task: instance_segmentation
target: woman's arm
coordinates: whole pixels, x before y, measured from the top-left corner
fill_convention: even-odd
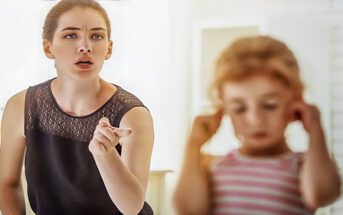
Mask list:
[[[222,116],[221,110],[219,112],[213,115],[204,116],[200,116],[195,119],[189,140],[186,146],[184,162],[178,183],[175,190],[174,197],[174,203],[177,214],[184,215],[207,215],[210,211],[210,184],[208,170],[208,165],[208,156],[201,154],[200,150],[203,144],[207,142],[216,132],[220,124]]]
[[[318,110],[315,106],[309,105],[302,102],[296,103],[296,109],[300,114],[303,125],[309,136],[309,148],[304,158],[304,160],[300,169],[300,188],[305,204],[311,208],[316,208],[328,205],[338,198],[340,195],[341,185],[341,181],[335,162],[330,157],[326,146],[326,142],[323,130],[320,121],[320,114]]]
[[[93,155],[107,190],[112,200],[123,214],[132,215],[136,215],[143,208],[149,175],[150,163],[151,156],[154,139],[153,125],[151,116],[147,109],[142,107],[135,107],[126,113],[122,119],[120,125],[121,128],[130,128],[132,133],[128,134],[125,130],[114,129],[115,136],[111,136],[109,129],[109,124],[106,126],[100,126],[98,130],[103,133],[99,134],[96,131],[93,139],[90,144],[90,149]],[[104,144],[109,149],[108,153],[98,153],[91,147],[96,145],[94,139],[98,139],[96,142]],[[113,147],[118,143],[119,137],[122,148],[121,157]],[[112,146],[108,145],[112,143]]]
[[[0,164],[0,208],[3,215],[11,214],[12,215],[25,215],[25,205],[23,192],[21,182],[21,175],[23,160],[25,149],[24,124],[24,108],[26,91],[23,91],[9,99],[4,111],[2,119],[1,128]]]

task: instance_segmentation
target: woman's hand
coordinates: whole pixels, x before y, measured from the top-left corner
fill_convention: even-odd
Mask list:
[[[215,113],[216,114],[200,116],[196,117],[194,121],[189,139],[189,144],[194,144],[201,147],[204,143],[205,143],[215,134],[221,123],[222,118],[223,114],[223,110],[220,110]]]
[[[120,138],[125,137],[131,134],[131,129],[127,129],[112,127],[109,122],[108,118],[103,117],[99,120],[99,124],[97,125],[92,139],[89,145],[89,149],[92,154],[95,155],[104,156],[115,150],[115,146],[119,143]]]
[[[294,102],[290,105],[291,117],[291,121],[300,120],[302,123],[304,128],[307,132],[310,135],[319,132],[323,131],[322,130],[320,119],[320,113],[317,107],[313,105],[306,104],[303,100],[299,100]]]

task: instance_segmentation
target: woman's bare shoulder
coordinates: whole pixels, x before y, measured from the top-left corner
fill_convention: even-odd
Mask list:
[[[5,109],[4,114],[17,114],[24,110],[25,103],[26,91],[28,90],[24,90],[16,94],[11,97],[10,98],[7,103]]]
[[[24,90],[14,95],[9,99],[7,103],[2,117],[1,128],[1,143],[0,158],[1,156],[0,168],[2,173],[1,177],[1,181],[7,184],[18,185],[20,182],[20,177],[22,164],[26,146],[24,130],[24,109],[25,104],[26,90]]]
[[[24,121],[25,100],[27,90],[24,90],[12,96],[8,101],[5,107],[4,112],[2,118],[2,130],[6,130],[5,126],[6,127],[14,130],[13,132],[17,131],[23,134],[24,132],[24,125],[23,127]]]
[[[13,105],[24,104],[25,102],[25,100],[27,89],[24,90],[19,92],[11,97],[10,98],[7,103],[7,105]]]

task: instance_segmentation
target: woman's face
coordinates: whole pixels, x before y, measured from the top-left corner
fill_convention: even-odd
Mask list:
[[[223,92],[223,99],[226,111],[229,115],[232,121],[235,132],[237,136],[245,146],[253,150],[261,150],[268,149],[283,141],[284,136],[284,132],[290,120],[289,105],[293,98],[293,91],[289,90],[282,82],[263,74],[261,75],[255,75],[244,80],[225,83],[222,88]]]
[[[91,8],[85,8],[75,7],[61,15],[58,21],[58,25],[54,33],[53,41],[44,41],[43,43],[45,52],[48,57],[55,60],[56,68],[59,76],[67,76],[75,79],[91,79],[98,76],[105,60],[111,56],[112,48],[112,42],[107,37],[107,30],[105,20],[99,12]]]

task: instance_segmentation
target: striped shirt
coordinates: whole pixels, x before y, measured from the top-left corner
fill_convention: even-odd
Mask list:
[[[213,202],[213,207],[212,214],[217,215],[291,215],[315,214],[314,212],[306,209],[300,196],[298,173],[298,167],[304,153],[288,153],[272,159],[251,158],[241,154],[236,150],[234,150],[226,156],[218,160],[211,166]]]

